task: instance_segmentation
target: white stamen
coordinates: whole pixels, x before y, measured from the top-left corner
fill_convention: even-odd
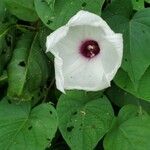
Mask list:
[[[94,49],[94,46],[92,45],[88,45],[87,49],[90,51]]]

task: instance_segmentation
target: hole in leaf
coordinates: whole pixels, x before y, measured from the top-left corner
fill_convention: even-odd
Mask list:
[[[8,36],[4,39],[6,39],[7,46],[10,47],[11,45],[11,36]]]
[[[18,64],[22,67],[26,67],[24,66],[26,65],[24,61],[22,61]]]
[[[12,100],[7,99],[9,100],[7,100],[9,104],[13,103],[10,101]]]
[[[150,7],[150,3],[146,2],[144,2],[144,4],[145,8],[149,8]]]
[[[82,5],[82,7],[86,7],[87,3],[85,2],[83,2]]]
[[[105,97],[103,96],[105,95],[101,95],[101,98]]]
[[[45,139],[48,141],[51,141],[51,139],[49,138]]]
[[[76,115],[77,113],[77,111],[76,111],[72,113],[72,115]]]
[[[6,51],[8,50],[4,49],[3,50],[1,54],[6,54]]]
[[[67,131],[70,132],[74,129],[74,126],[69,126],[71,127],[67,127]]]
[[[49,111],[50,114],[52,114],[52,111]]]
[[[43,92],[43,88],[44,87],[40,86],[40,92]]]
[[[48,20],[47,23],[48,25],[52,23],[54,21]]]
[[[46,87],[48,88],[50,84],[50,82],[48,81],[46,81]]]
[[[41,96],[41,92],[39,92],[38,94],[39,98]]]
[[[34,99],[34,95],[31,99],[32,102]]]
[[[29,125],[28,130],[30,130],[34,127],[30,126]]]

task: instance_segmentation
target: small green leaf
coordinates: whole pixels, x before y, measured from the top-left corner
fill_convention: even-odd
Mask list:
[[[38,17],[34,9],[34,4],[33,0],[4,0],[6,4],[7,8],[11,13],[19,18],[19,19],[27,21],[31,21],[32,22],[37,20],[38,18]]]
[[[8,67],[8,85],[9,83],[7,95],[11,98],[18,100],[26,101],[29,100],[33,99],[39,92],[41,87],[44,86],[49,76],[49,71],[48,61],[46,56],[41,48],[39,44],[38,33],[34,36],[31,32],[26,34],[22,35],[19,41],[18,42],[16,47],[14,51],[12,59]]]
[[[57,110],[59,118],[59,127],[62,134],[67,143],[71,148],[73,150],[90,150],[94,148],[97,144],[100,139],[107,133],[111,125],[114,116],[112,107],[110,103],[106,97],[101,98],[101,94],[97,95],[89,95],[89,94],[82,91],[68,91],[66,94],[61,96],[58,103],[57,108]]]
[[[144,100],[138,98],[125,91],[113,84],[112,84],[110,89],[109,87],[106,91],[108,98],[116,105],[120,107],[121,107],[128,104],[132,104],[138,106],[136,105],[141,105],[143,109],[144,109],[148,112],[150,113],[150,103]]]
[[[150,4],[150,0],[146,0],[144,1]]]
[[[0,148],[4,150],[8,149],[13,150],[36,150],[43,150],[48,146],[50,146],[50,144],[56,132],[58,122],[56,110],[54,108],[51,104],[42,104],[36,107],[31,110],[30,104],[28,103],[19,104],[14,104],[9,101],[7,103],[7,99],[5,99],[0,102]]]
[[[35,6],[37,13],[40,18],[44,23],[47,26],[51,29],[53,29],[53,30],[67,23],[68,20],[80,10],[82,9],[90,11],[97,14],[100,14],[102,6],[104,2],[104,0],[93,0],[95,1],[87,0],[75,0],[77,1],[71,0],[34,0],[35,4]]]
[[[144,0],[132,0],[133,8],[135,10],[140,10],[144,8]]]
[[[119,70],[117,75],[116,76],[115,80],[114,80],[117,85],[124,90],[136,96],[137,98],[142,99],[148,101],[150,101],[150,85],[149,87],[150,83],[150,66],[146,71],[142,77],[139,82],[138,89],[136,90],[134,90],[134,86],[127,73],[121,69]]]
[[[145,110],[144,111],[140,105],[138,106],[131,105],[127,105],[123,107],[122,108],[119,113],[118,116],[118,121],[120,124],[125,122],[126,121],[130,119],[137,118],[141,118],[146,116],[149,117],[149,116]]]

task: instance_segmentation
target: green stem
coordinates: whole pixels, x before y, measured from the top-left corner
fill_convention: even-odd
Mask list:
[[[20,29],[25,28],[32,30],[37,30],[35,27],[26,25],[16,24],[16,26],[18,29],[22,28]]]
[[[55,81],[55,78],[53,78],[47,90],[47,93],[46,93],[44,98],[42,102],[43,103],[46,101],[48,94],[49,91],[53,85]]]
[[[0,77],[0,85],[2,85],[6,83],[8,79],[7,72],[4,72]]]

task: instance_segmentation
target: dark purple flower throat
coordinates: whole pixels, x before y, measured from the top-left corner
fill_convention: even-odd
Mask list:
[[[80,52],[84,57],[88,58],[92,58],[99,54],[100,50],[100,48],[97,42],[93,40],[87,40],[83,42],[82,43],[80,47]]]

